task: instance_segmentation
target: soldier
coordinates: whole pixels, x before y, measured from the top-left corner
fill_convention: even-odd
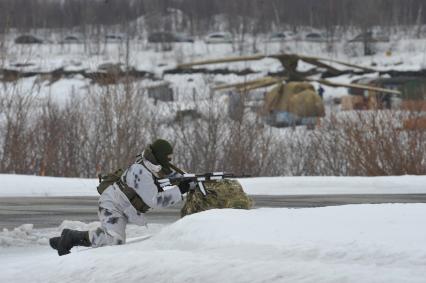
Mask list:
[[[183,200],[182,195],[195,188],[196,183],[188,181],[182,182],[177,186],[169,186],[162,189],[157,182],[158,178],[170,177],[179,173],[172,171],[170,162],[172,159],[173,149],[170,143],[165,140],[159,139],[147,147],[137,158],[136,162],[127,168],[118,180],[109,185],[102,191],[98,202],[99,206],[98,214],[101,224],[97,229],[89,231],[79,231],[67,229],[63,230],[60,237],[51,238],[49,242],[52,248],[56,249],[60,256],[70,253],[71,248],[75,246],[99,247],[109,245],[119,245],[125,243],[125,230],[127,223],[133,223],[139,225],[147,225],[144,214],[151,208],[162,208],[170,206]]]
[[[318,91],[318,93],[321,98],[322,100],[323,98],[325,89],[324,91],[324,88],[321,86],[319,86]]]

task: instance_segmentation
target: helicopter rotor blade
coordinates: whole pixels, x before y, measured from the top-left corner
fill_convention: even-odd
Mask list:
[[[307,61],[305,60],[314,61],[323,61],[340,64],[341,65],[352,68],[360,69],[367,72],[377,72],[376,70],[371,68],[345,62],[333,59],[317,57],[303,56],[299,56],[301,60]],[[324,64],[325,63],[319,62],[320,64]],[[309,63],[311,62],[306,61]]]
[[[332,66],[322,62],[319,60],[311,58],[308,58],[304,57],[306,58],[300,59],[312,65],[322,68],[327,69],[330,73],[334,75],[338,75],[342,73],[342,71],[333,67]]]
[[[217,90],[222,90],[234,88],[239,89],[245,89],[254,87],[257,88],[264,86],[262,85],[274,84],[280,81],[286,80],[288,78],[282,77],[272,77],[268,76],[262,78],[243,82],[239,83],[229,84],[225,84],[217,86],[212,89]]]
[[[319,80],[309,79],[309,81],[313,81],[326,85],[333,87],[337,87],[354,88],[365,90],[373,91],[377,92],[388,93],[392,94],[401,95],[401,92],[397,90],[388,89],[366,85],[360,84],[353,84],[337,83],[326,80]]]
[[[269,56],[261,55],[253,55],[251,56],[245,56],[233,57],[218,59],[205,60],[201,61],[196,61],[191,63],[181,64],[176,67],[179,68],[189,68],[195,66],[205,65],[214,64],[227,63],[245,61],[251,61],[260,60],[265,58]]]
[[[281,61],[290,60],[290,59],[295,60],[299,59],[311,64],[315,65],[319,67],[327,68],[331,72],[341,71],[323,62],[327,62],[336,63],[348,67],[353,68],[360,69],[367,72],[377,72],[374,69],[333,59],[292,54],[280,53],[282,54],[260,55],[241,56],[233,57],[207,60],[197,61],[191,63],[179,64],[176,68],[189,68],[195,66],[226,63],[245,61],[251,61],[260,60],[266,58],[273,58],[277,59]]]
[[[276,79],[277,80],[272,80],[268,81],[260,82],[256,84],[249,85],[242,88],[238,88],[238,91],[243,92],[249,92],[249,91],[261,88],[263,88],[275,85],[280,83],[284,80],[280,80]]]

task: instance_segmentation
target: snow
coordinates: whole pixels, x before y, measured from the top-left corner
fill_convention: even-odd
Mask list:
[[[121,246],[115,246],[92,249],[81,248],[73,250],[70,255],[59,257],[47,246],[2,249],[0,282],[77,282],[82,280],[89,282],[279,282],[424,282],[426,271],[426,248],[424,244],[426,228],[419,223],[426,213],[426,204],[384,204],[378,205],[352,205],[333,207],[298,209],[266,208],[251,210],[212,210],[186,217],[154,233],[151,238]]]
[[[0,234],[0,247],[19,246],[23,246],[40,244],[44,244],[44,245],[48,244],[48,238],[41,235],[34,230],[33,229],[34,224],[24,224],[17,227],[12,230],[4,229]]]
[[[170,225],[127,226],[128,245],[106,247],[97,249],[75,248],[70,255],[59,257],[48,245],[48,239],[59,234],[63,228],[85,230],[95,228],[100,222],[86,223],[65,220],[58,228],[34,229],[33,224],[25,224],[10,230],[0,231],[0,282],[151,282],[399,282],[425,282],[426,266],[426,226],[421,224],[426,214],[426,204],[370,204],[332,207],[293,209],[281,208],[265,208],[249,210],[212,210],[186,217]],[[315,195],[338,194],[426,194],[426,176],[391,176],[387,177],[271,177],[238,179],[248,195]],[[426,66],[425,39],[416,40],[404,38],[396,42],[379,44],[377,56],[359,56],[361,47],[349,47],[343,42],[337,42],[332,52],[328,51],[326,44],[295,41],[283,43],[259,43],[258,49],[267,54],[285,52],[332,58],[366,66],[375,64],[378,70],[419,70]],[[51,71],[57,69],[94,71],[105,62],[124,62],[126,51],[123,44],[94,44],[87,46],[80,45],[64,46],[53,44],[46,44],[41,46],[8,48],[3,67],[14,69],[15,63],[34,63],[27,67],[18,67],[23,71]],[[161,52],[140,42],[131,42],[130,63],[138,70],[151,71],[160,77],[166,69],[173,68],[179,63],[238,55],[235,46],[226,44],[210,45],[198,41],[194,44],[176,44],[172,52]],[[0,197],[98,196],[96,189],[98,179],[46,177],[0,174]],[[167,75],[163,77],[171,82],[180,103],[188,104],[194,94],[207,96],[211,83],[230,83],[257,78],[267,73],[280,71],[282,67],[277,60],[265,59],[258,61],[209,66],[205,68],[226,67],[235,70],[250,68],[258,73],[246,76],[228,75]],[[13,93],[30,93],[35,96],[50,97],[62,104],[74,95],[84,96],[101,88],[79,75],[50,83],[36,77],[20,79],[18,84],[3,84]],[[325,100],[348,93],[345,88],[332,88],[325,86]],[[330,80],[337,82],[347,83],[359,77],[344,75]],[[308,69],[310,65],[301,63],[299,68]],[[392,49],[392,57],[384,54]]]
[[[170,225],[154,224],[143,226],[128,225],[126,231],[128,241],[127,245],[106,247],[95,249],[75,247],[70,255],[59,257],[48,245],[49,238],[60,234],[63,228],[82,230],[94,229],[100,222],[85,223],[65,220],[58,228],[34,229],[33,224],[25,224],[11,230],[0,231],[0,282],[77,282],[83,280],[90,282],[302,282],[423,282],[426,271],[426,226],[420,224],[426,213],[426,204],[367,204],[298,209],[278,208],[263,208],[248,210],[211,210],[186,217]],[[290,195],[311,194],[336,194],[425,193],[426,176],[393,176],[389,177],[276,177],[239,179],[248,194]],[[0,197],[23,196],[96,196],[97,179],[63,178],[0,174]]]
[[[98,194],[96,188],[99,183],[97,179],[70,178],[54,177],[45,177],[24,175],[0,174],[0,181],[1,185],[0,190],[0,197],[42,197],[65,196],[97,196]]]
[[[351,194],[422,194],[426,193],[426,176],[397,176],[375,177],[334,177],[330,176],[324,177],[312,176],[314,177],[268,177],[256,178],[238,179],[247,194],[254,195],[302,195]]]
[[[426,193],[426,176],[390,176],[388,177],[270,177],[248,178],[238,179],[246,193],[250,195],[313,195],[336,194],[419,194]],[[96,188],[99,183],[98,179],[69,178],[55,177],[45,177],[24,175],[0,174],[0,197],[42,197],[65,196],[99,196]]]
[[[64,220],[57,228],[52,228],[34,229],[34,224],[24,224],[11,230],[4,228],[0,233],[0,252],[5,251],[12,247],[24,247],[47,246],[49,238],[59,235],[64,228],[83,231],[88,230],[95,229],[101,225],[99,221],[88,223],[77,221]],[[151,235],[148,233],[157,233],[165,225],[161,224],[149,224],[149,228],[144,226],[131,225],[127,225],[126,230],[126,234],[128,238],[136,238],[139,236]]]
[[[158,46],[135,40],[130,41],[129,63],[133,68],[154,73],[158,78],[162,78],[171,82],[174,89],[179,95],[186,94],[192,99],[192,92],[188,88],[187,77],[193,77],[195,89],[208,89],[210,85],[206,78],[215,81],[219,79],[227,84],[259,77],[265,75],[269,72],[276,72],[283,69],[278,60],[267,58],[259,61],[239,62],[201,66],[208,69],[221,68],[228,68],[232,70],[240,70],[249,68],[259,73],[246,76],[228,75],[230,76],[212,75],[205,76],[197,75],[164,75],[165,70],[175,68],[177,64],[190,62],[194,61],[253,54],[252,42],[254,38],[247,37],[244,51],[240,54],[237,46],[230,44],[219,44],[209,45],[200,40],[193,43],[178,43],[173,45],[173,51],[162,51]],[[326,43],[309,42],[294,40],[283,42],[263,42],[260,36],[257,40],[257,49],[264,54],[290,53],[339,60],[368,67],[373,65],[379,71],[393,70],[420,70],[426,66],[426,39],[407,38],[406,32],[399,32],[400,38],[403,34],[405,37],[388,43],[376,43],[377,53],[373,56],[362,56],[362,44],[349,44],[343,40],[335,42],[333,49],[329,49]],[[45,44],[34,46],[16,46],[10,41],[3,67],[10,69],[18,69],[22,71],[40,71],[45,72],[63,68],[68,71],[77,70],[96,71],[101,64],[108,63],[118,63],[125,64],[126,52],[126,44],[109,43],[101,42],[91,42],[86,46],[82,44],[63,45],[59,44]],[[19,80],[19,85],[24,85],[24,89],[28,89],[42,97],[49,95],[61,104],[67,101],[67,97],[79,93],[83,96],[99,87],[93,84],[87,79],[77,76],[73,78],[64,78],[52,84],[45,83],[41,85],[39,91],[32,89],[34,78],[24,78]],[[346,88],[333,88],[324,86],[326,100],[348,94]],[[330,80],[337,82],[348,83],[357,78],[357,76],[344,75]],[[299,62],[299,70],[306,70],[312,67],[310,64]],[[331,64],[339,69],[343,70],[348,68],[338,64]],[[16,64],[32,63],[30,66],[16,67]],[[387,51],[392,50],[391,56]],[[378,77],[378,73],[373,76]]]

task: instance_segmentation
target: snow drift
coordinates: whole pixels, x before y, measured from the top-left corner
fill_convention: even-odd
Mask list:
[[[149,239],[121,246],[74,250],[70,255],[59,257],[47,246],[34,252],[5,249],[0,261],[0,282],[74,282],[83,280],[87,282],[310,282],[423,282],[426,271],[426,248],[424,244],[426,228],[420,223],[426,214],[426,204],[388,204],[384,205],[353,205],[334,207],[299,209],[269,208],[250,210],[212,210],[186,217],[166,227]]]

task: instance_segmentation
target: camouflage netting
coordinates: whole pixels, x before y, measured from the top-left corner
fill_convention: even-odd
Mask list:
[[[181,210],[181,217],[195,213],[211,209],[222,208],[251,209],[253,203],[243,190],[241,184],[235,180],[223,180],[219,181],[211,181],[203,183],[207,192],[207,196],[203,196],[199,190],[197,190],[188,194],[185,204]]]

